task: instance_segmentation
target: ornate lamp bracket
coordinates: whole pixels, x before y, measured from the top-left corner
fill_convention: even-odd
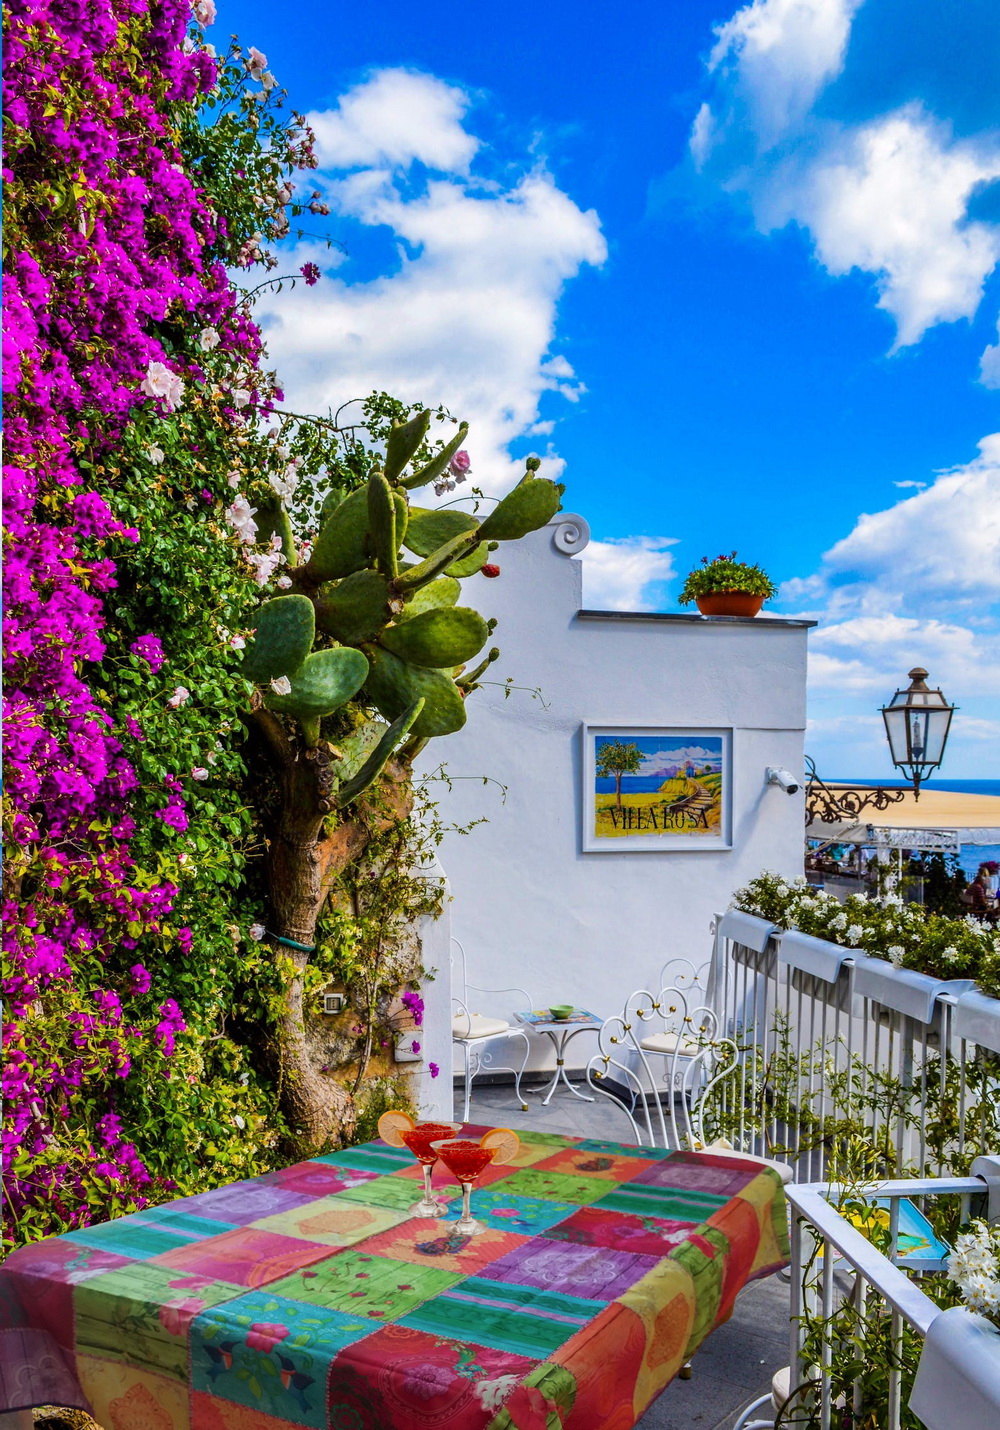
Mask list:
[[[833,790],[818,776],[813,758],[805,756],[807,776],[805,807],[805,820],[807,828],[817,821],[830,824],[859,822],[859,816],[866,808],[882,811],[904,800],[906,789],[887,789],[880,787],[865,789],[850,788],[841,790]]]

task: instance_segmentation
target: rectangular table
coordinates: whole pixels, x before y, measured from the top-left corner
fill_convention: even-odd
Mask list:
[[[452,1198],[450,1220],[420,1220],[407,1215],[420,1190],[419,1168],[409,1152],[376,1141],[22,1248],[0,1268],[0,1411],[42,1402],[87,1408],[106,1430],[501,1430],[628,1430],[716,1324],[727,1318],[742,1285],[787,1263],[786,1211],[779,1175],[760,1164],[719,1154],[671,1152],[525,1131],[515,1163],[485,1171],[471,1205],[490,1230],[472,1239],[455,1236],[458,1189],[439,1163],[434,1187]]]

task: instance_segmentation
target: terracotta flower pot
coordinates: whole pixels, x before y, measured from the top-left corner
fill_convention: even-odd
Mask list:
[[[696,603],[701,614],[712,616],[727,616],[754,617],[761,611],[764,601],[764,596],[736,591],[718,591],[696,597]]]

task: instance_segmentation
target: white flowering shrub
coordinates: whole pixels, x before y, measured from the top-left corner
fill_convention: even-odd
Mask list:
[[[983,1219],[973,1220],[969,1230],[959,1235],[947,1263],[949,1276],[958,1287],[963,1301],[969,1309],[987,1318],[1000,1329],[1000,1225],[991,1225]]]
[[[785,929],[794,929],[937,978],[973,978],[982,992],[1000,998],[1000,932],[968,916],[956,918],[925,911],[921,905],[904,902],[896,890],[895,876],[889,874],[883,881],[883,889],[876,898],[863,893],[849,895],[845,901],[812,886],[802,877],[791,880],[767,870],[733,895],[732,907],[762,917]]]

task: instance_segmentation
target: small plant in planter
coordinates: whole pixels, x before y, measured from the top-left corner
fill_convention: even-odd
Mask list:
[[[695,602],[703,615],[757,616],[765,600],[776,594],[776,587],[760,566],[736,560],[737,553],[734,549],[729,555],[722,554],[711,560],[703,556],[701,565],[689,573],[679,599],[682,606]]]

